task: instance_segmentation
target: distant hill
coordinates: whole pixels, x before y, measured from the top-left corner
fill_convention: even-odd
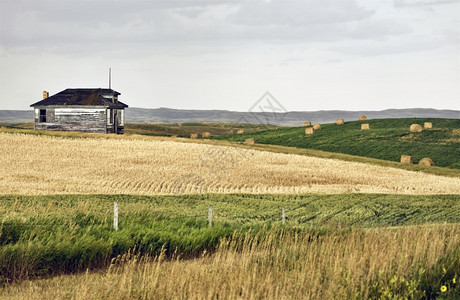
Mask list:
[[[0,110],[0,123],[18,123],[29,122],[33,121],[33,110]]]
[[[439,118],[460,119],[460,111],[456,110],[444,110],[413,108],[411,109],[391,109],[380,111],[342,111],[338,110],[320,111],[294,111],[283,114],[239,112],[223,110],[185,110],[165,108],[152,109],[136,108],[128,108],[126,111],[126,122],[131,123],[172,123],[195,122],[220,122],[235,123],[272,124],[290,126],[300,126],[306,121],[325,123],[335,122],[336,118],[343,118],[347,121],[355,120],[361,115],[365,115],[370,119],[395,118],[411,118],[415,117],[424,118]],[[33,120],[33,110],[0,110],[0,123],[15,123],[28,122]]]
[[[335,122],[337,118],[343,118],[347,121],[357,120],[359,116],[365,115],[370,119],[397,118],[437,118],[460,119],[460,111],[454,110],[447,110],[425,109],[416,108],[412,109],[390,109],[382,111],[342,111],[338,110],[328,111],[314,111],[310,112],[306,111],[295,111],[284,114],[261,113],[238,112],[222,110],[181,110],[166,108],[153,109],[131,108],[126,109],[126,121],[133,123],[155,122],[164,123],[203,122],[249,123],[258,124],[269,124],[291,126],[301,126],[306,121],[325,123]]]

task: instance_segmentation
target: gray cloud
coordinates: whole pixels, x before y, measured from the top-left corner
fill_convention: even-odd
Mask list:
[[[360,7],[354,0],[335,1],[331,0],[316,1],[312,0],[274,1],[124,1],[46,1],[11,1],[1,2],[2,26],[1,45],[7,49],[28,48],[34,51],[61,51],[69,53],[75,52],[116,51],[120,48],[131,49],[182,44],[202,44],[211,43],[223,45],[256,41],[281,43],[285,42],[308,43],[318,41],[379,38],[408,31],[408,27],[398,22],[389,22],[372,19],[374,11]]]

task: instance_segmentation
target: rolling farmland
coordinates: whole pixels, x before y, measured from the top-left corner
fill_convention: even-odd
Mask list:
[[[437,194],[460,194],[460,179],[456,177],[445,177],[360,163],[276,153],[212,145],[181,143],[170,141],[119,140],[89,139],[72,139],[40,136],[0,133],[0,165],[5,166],[0,171],[0,190],[2,194],[67,194],[71,193],[134,194],[235,193],[350,193]]]
[[[443,176],[364,162],[359,158],[348,156],[347,161],[328,157],[341,157],[324,153],[312,153],[322,157],[284,153],[276,151],[298,151],[266,146],[267,151],[256,150],[260,145],[223,146],[221,142],[145,137],[139,136],[110,136],[74,133],[24,134],[17,133],[0,133],[0,215],[0,297],[38,299],[137,298],[315,298],[376,298],[387,297],[429,298],[448,295],[454,298],[460,294],[458,283],[460,264],[460,179],[453,170],[432,169]],[[113,230],[113,204],[116,200],[120,209],[119,230]],[[214,207],[213,227],[208,226],[207,214],[210,204]],[[281,207],[286,210],[286,224],[281,223]]]

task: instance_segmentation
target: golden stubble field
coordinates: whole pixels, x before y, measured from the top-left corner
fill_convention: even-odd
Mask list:
[[[329,159],[266,152],[254,150],[212,145],[185,143],[169,141],[110,139],[76,139],[29,135],[0,133],[0,194],[7,194],[103,193],[146,194],[223,193],[348,193],[352,192],[369,193],[426,194],[460,194],[460,178],[438,176],[367,164]]]

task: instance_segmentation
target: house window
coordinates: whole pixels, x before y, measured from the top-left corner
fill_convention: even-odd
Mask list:
[[[110,109],[110,122],[108,123],[113,124],[113,115],[114,117],[113,109]]]
[[[46,121],[46,109],[40,109],[39,118],[39,122],[41,123],[45,123]]]

